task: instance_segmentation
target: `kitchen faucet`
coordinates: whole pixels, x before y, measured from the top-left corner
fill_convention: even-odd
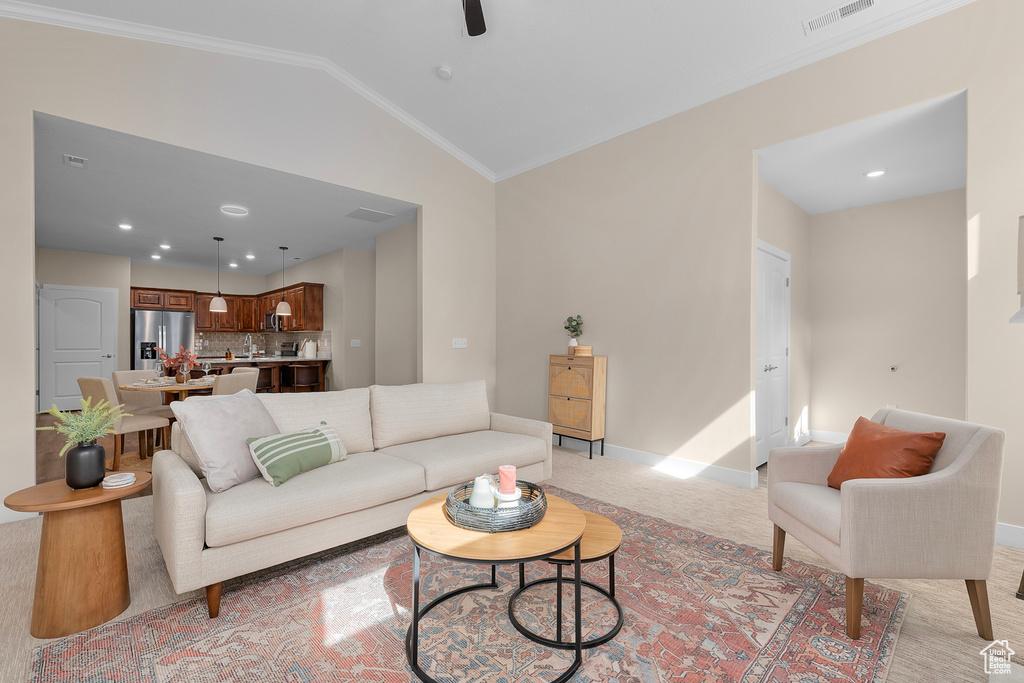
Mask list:
[[[245,355],[247,359],[252,359],[252,339],[250,334],[246,333],[243,343],[242,349],[243,355]]]

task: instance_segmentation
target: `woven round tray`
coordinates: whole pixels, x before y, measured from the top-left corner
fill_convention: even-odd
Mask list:
[[[481,508],[472,506],[468,502],[475,482],[468,482],[457,487],[449,493],[444,506],[445,514],[449,521],[457,526],[470,530],[491,533],[514,531],[530,528],[540,522],[546,513],[547,503],[543,490],[535,484],[519,480],[516,484],[523,494],[517,506],[500,508]]]

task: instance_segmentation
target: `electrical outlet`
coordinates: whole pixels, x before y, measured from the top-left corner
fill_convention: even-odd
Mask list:
[[[350,342],[350,346],[354,348],[362,347],[361,346],[361,340],[359,339],[351,339]]]
[[[468,340],[465,338],[452,338],[452,349],[464,349],[468,348]]]

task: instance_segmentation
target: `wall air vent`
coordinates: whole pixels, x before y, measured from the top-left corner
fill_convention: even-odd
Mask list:
[[[875,5],[875,0],[856,0],[856,1],[834,8],[802,22],[802,24],[805,35],[809,35],[813,32],[819,30],[871,7]]]
[[[358,208],[358,209],[347,214],[346,217],[378,223],[383,222],[395,216],[394,214],[363,208]]]
[[[77,168],[85,168],[87,164],[87,159],[79,156],[64,154],[63,157],[63,161],[65,165]]]

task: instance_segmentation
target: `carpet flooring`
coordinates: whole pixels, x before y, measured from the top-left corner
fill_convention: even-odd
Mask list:
[[[907,601],[902,593],[866,583],[862,639],[853,643],[844,637],[844,577],[821,567],[790,560],[784,573],[771,571],[769,553],[549,486],[548,492],[613,520],[626,532],[617,559],[617,594],[624,612],[624,626],[613,641],[585,653],[578,681],[637,681],[802,682],[831,680],[884,682]],[[279,570],[253,576],[225,594],[220,619],[207,620],[202,598],[159,609],[50,643],[34,651],[30,682],[74,679],[117,683],[311,680],[413,683],[402,645],[411,618],[412,544],[402,533],[367,543],[341,548]],[[571,663],[571,654],[535,645],[515,632],[505,610],[517,584],[514,566],[499,570],[499,588],[473,592],[441,603],[420,623],[421,665],[438,680],[468,683],[552,680]],[[423,600],[488,579],[486,568],[427,556],[423,564]],[[532,588],[517,601],[517,618],[532,630],[553,638],[555,588],[549,585]],[[583,592],[584,639],[606,633],[616,621],[611,604],[589,589]],[[607,585],[607,563],[585,566],[586,579]],[[545,563],[530,563],[526,580],[554,574]],[[570,608],[563,632],[575,632]],[[569,586],[562,591],[570,605]]]
[[[642,465],[596,456],[592,462],[583,453],[555,447],[553,485],[733,541],[769,550],[771,543],[771,525],[766,516],[765,488],[744,489],[699,478],[681,480]],[[888,676],[888,683],[930,683],[937,681],[988,681],[979,652],[986,644],[976,634],[963,581],[907,580],[876,580],[876,584],[911,595]],[[0,614],[0,681],[26,681],[33,649],[50,642],[33,639],[28,632],[41,519],[37,518],[0,525]],[[202,596],[200,590],[178,596],[171,587],[152,529],[152,500],[151,496],[125,501],[124,514],[133,604],[116,620],[124,621],[148,611]],[[1014,597],[1024,564],[1024,551],[997,546],[989,590],[995,635],[1018,652],[1024,651],[1024,602]],[[787,540],[786,558],[822,566],[822,560],[794,539]],[[1014,661],[1024,663],[1019,654]]]

